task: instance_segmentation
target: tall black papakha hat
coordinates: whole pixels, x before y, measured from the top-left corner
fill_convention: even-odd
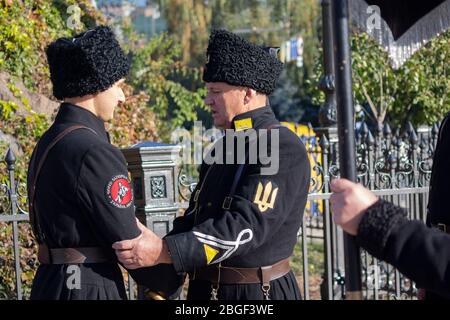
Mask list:
[[[99,26],[95,28],[79,34],[72,38],[60,38],[53,42],[47,47],[46,52],[50,70],[51,80],[53,84],[53,94],[57,99],[61,100],[65,98],[81,96],[98,93],[106,90],[112,86],[113,84],[126,76],[129,70],[129,62],[110,28],[106,26]]]
[[[277,81],[282,70],[283,64],[272,52],[270,48],[257,45],[248,42],[235,34],[225,30],[213,30],[210,36],[207,51],[207,62],[203,74],[203,81],[208,82],[225,82],[232,85],[248,87],[260,92],[268,95],[274,91]]]

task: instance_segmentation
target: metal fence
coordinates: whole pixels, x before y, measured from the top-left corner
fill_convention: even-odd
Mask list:
[[[431,177],[432,158],[438,134],[438,124],[434,125],[430,128],[422,128],[416,131],[409,122],[403,130],[398,129],[393,132],[388,124],[370,130],[364,122],[357,131],[357,171],[358,181],[375,192],[379,196],[408,209],[410,219],[419,219],[425,221],[429,182]],[[339,176],[337,144],[336,132],[332,130],[324,130],[318,142],[316,137],[303,137],[309,153],[314,160],[311,188],[308,199],[311,207],[316,211],[309,210],[305,211],[305,223],[299,234],[299,242],[302,247],[303,267],[302,273],[304,281],[303,290],[306,299],[311,298],[310,291],[315,285],[310,281],[312,273],[323,278],[320,288],[321,299],[340,299],[345,297],[345,282],[343,240],[343,231],[332,224],[329,203],[329,183],[331,179]],[[416,292],[414,284],[386,263],[378,261],[365,252],[361,252],[361,259],[364,293],[365,299],[414,299]],[[308,248],[307,244],[315,241],[307,235],[317,225],[322,226],[323,264],[323,275],[308,271],[307,266],[311,266],[311,255],[307,253]]]
[[[14,258],[15,280],[16,296],[20,301],[23,297],[21,275],[20,258],[20,247],[18,223],[29,220],[28,213],[22,208],[20,198],[24,198],[23,185],[20,181],[16,181],[15,172],[15,165],[16,159],[10,148],[5,156],[5,162],[7,166],[8,178],[6,183],[0,183],[0,198],[3,198],[5,206],[10,210],[4,212],[0,212],[0,223],[12,223],[13,250]],[[4,268],[5,261],[2,256],[0,259],[1,267]]]
[[[312,166],[311,186],[304,218],[304,223],[298,234],[298,243],[292,260],[294,269],[301,285],[304,299],[341,299],[345,297],[345,284],[343,241],[343,232],[332,223],[329,202],[329,183],[331,179],[339,176],[336,129],[330,128],[318,131],[318,136],[301,137],[307,147]],[[428,189],[431,173],[432,157],[438,133],[438,125],[416,131],[409,123],[404,130],[392,131],[388,125],[370,130],[364,122],[357,131],[357,158],[358,180],[381,197],[407,208],[411,219],[425,220]],[[5,161],[9,177],[0,186],[0,202],[6,204],[7,209],[0,213],[0,222],[4,224],[12,224],[12,237],[14,260],[14,266],[0,266],[2,267],[14,267],[16,296],[7,298],[23,299],[20,259],[19,223],[28,221],[28,215],[21,204],[25,203],[25,183],[15,180],[15,156],[8,150]],[[366,253],[361,252],[364,295],[365,299],[414,299],[416,290],[414,284],[386,263],[378,261]],[[180,208],[186,208],[188,195],[196,181],[180,173],[178,186],[188,190],[184,193],[184,201],[180,201]],[[129,285],[129,298],[135,299],[135,286],[130,278]],[[3,260],[0,256],[0,265]]]

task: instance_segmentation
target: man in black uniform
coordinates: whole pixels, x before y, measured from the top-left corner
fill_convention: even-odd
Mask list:
[[[450,213],[448,210],[448,196],[450,193],[450,131],[450,112],[444,118],[439,129],[438,138],[433,158],[433,164],[430,185],[427,220],[427,226],[441,230],[442,232],[450,234]],[[444,298],[430,291],[425,291],[423,298],[427,300],[439,300]]]
[[[137,239],[119,242],[113,245],[121,262],[128,268],[136,268],[162,263],[171,263],[178,274],[188,273],[190,280],[187,299],[261,300],[266,299],[301,299],[295,276],[289,266],[289,258],[297,241],[297,233],[301,225],[310,181],[310,166],[305,148],[298,136],[279,124],[268,104],[268,96],[274,89],[283,66],[273,53],[272,48],[264,48],[250,43],[230,32],[221,30],[212,32],[207,51],[207,61],[203,76],[208,92],[205,103],[211,108],[215,126],[226,130],[225,136],[218,140],[202,163],[199,181],[192,195],[189,206],[184,216],[175,219],[173,230],[161,241],[155,241],[152,232],[146,231]],[[240,139],[246,142],[240,146],[236,142]]]
[[[115,107],[126,99],[120,85],[130,68],[127,59],[110,29],[104,25],[70,38],[61,38],[50,44],[46,51],[49,64],[54,96],[63,101],[53,124],[40,140],[33,153],[28,172],[28,190],[30,205],[30,217],[39,246],[39,259],[41,263],[34,278],[31,299],[126,299],[123,278],[111,245],[114,241],[136,238],[140,233],[134,216],[133,196],[125,160],[120,150],[110,144],[109,137],[103,123],[112,119]]]
[[[450,295],[450,235],[435,229],[428,228],[421,221],[411,221],[407,219],[406,210],[391,203],[377,198],[371,191],[358,184],[345,179],[333,180],[331,186],[333,193],[330,200],[334,221],[348,233],[355,236],[361,247],[377,258],[388,262],[413,281],[421,288],[449,299]]]

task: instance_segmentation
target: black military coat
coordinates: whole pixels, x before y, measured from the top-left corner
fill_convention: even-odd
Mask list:
[[[278,170],[270,173],[262,169],[271,167],[260,152],[256,161],[251,161],[251,154],[247,153],[247,159],[231,201],[224,206],[224,200],[230,193],[239,165],[236,160],[233,165],[228,162],[207,164],[205,160],[201,167],[199,181],[191,197],[190,204],[184,216],[175,220],[173,229],[165,238],[169,248],[175,270],[179,273],[187,272],[194,278],[197,268],[220,263],[224,267],[257,267],[271,265],[290,256],[297,241],[297,233],[301,225],[310,181],[310,167],[306,150],[298,136],[285,127],[272,127],[279,124],[270,107],[264,107],[236,116],[234,120],[235,125],[250,127],[260,133],[262,129],[273,128],[267,132],[267,137],[270,155],[279,152]],[[264,299],[260,284],[221,284],[218,293],[218,299]],[[271,282],[270,299],[301,299],[294,275],[290,273]],[[190,280],[188,299],[209,299],[211,295],[211,283],[203,280]],[[248,146],[256,141],[259,149],[261,140],[260,135],[256,135],[257,139],[250,139],[246,142],[247,150],[252,149]],[[279,147],[270,143],[272,136],[279,135]],[[247,134],[250,129],[241,131]],[[223,154],[230,151],[226,149]]]
[[[369,208],[363,217],[358,229],[357,239],[360,245],[376,258],[384,260],[392,265],[409,278],[416,282],[417,286],[428,290],[433,293],[441,295],[446,298],[450,298],[450,235],[433,228],[428,228],[421,221],[408,221],[406,210],[383,200],[379,201]]]
[[[450,212],[447,210],[448,206],[448,196],[450,193],[450,130],[450,114],[447,114],[443,120],[439,131],[438,140],[434,154],[433,159],[432,175],[430,185],[430,190],[428,208],[427,223],[429,226],[441,223],[448,225],[450,225]]]
[[[439,224],[450,225],[450,212],[447,210],[448,206],[448,196],[450,193],[450,131],[450,113],[444,117],[440,127],[438,138],[433,158],[432,177],[431,175],[429,198],[428,206],[427,223],[428,226],[434,226]],[[426,292],[426,299],[441,299],[443,298],[432,292]]]
[[[94,130],[78,129],[68,134],[51,149],[43,166],[36,185],[35,204],[39,217],[39,224],[45,237],[45,243],[52,248],[104,247],[115,257],[111,246],[113,242],[137,237],[140,233],[135,220],[133,198],[125,160],[120,150],[110,144],[103,122],[92,113],[80,107],[63,102],[53,124],[40,140],[32,155],[35,165],[29,168],[28,179],[28,186],[32,187],[30,180],[47,145],[61,132],[67,127],[75,125],[83,125]],[[126,299],[122,275],[118,263],[113,263],[81,264],[75,266],[46,264],[40,265],[34,278],[31,299]]]

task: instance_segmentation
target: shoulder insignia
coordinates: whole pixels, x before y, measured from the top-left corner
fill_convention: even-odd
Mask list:
[[[235,127],[235,131],[243,131],[252,128],[252,118],[246,118],[239,120],[235,120],[234,123]]]
[[[119,208],[126,208],[130,206],[133,199],[133,195],[132,190],[129,179],[124,175],[117,175],[112,178],[108,183],[106,187],[106,195],[109,202],[112,205]]]

